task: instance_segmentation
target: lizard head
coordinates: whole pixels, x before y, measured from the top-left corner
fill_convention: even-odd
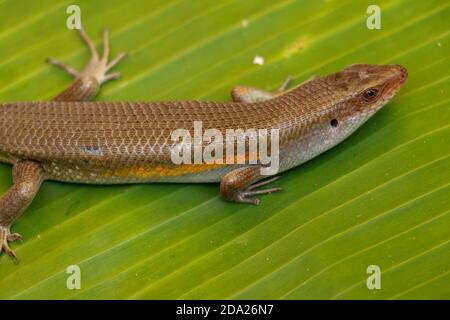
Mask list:
[[[308,159],[332,147],[346,138],[363,124],[389,101],[400,89],[407,78],[407,72],[405,68],[399,65],[380,65],[359,64],[348,67],[341,71],[327,76],[314,79],[302,84],[278,98],[287,104],[294,104],[299,116],[299,123],[304,124],[302,135],[302,143],[300,147],[308,146]],[[306,150],[300,150],[303,154]],[[289,113],[287,117],[292,117]]]
[[[354,64],[341,71],[322,78],[328,91],[333,94],[334,100],[333,107],[329,108],[327,117],[329,117],[330,124],[334,130],[339,131],[340,135],[347,136],[384,106],[400,89],[408,77],[407,70],[403,67],[399,65],[382,65]]]
[[[327,84],[337,92],[341,98],[342,105],[340,107],[341,111],[348,114],[357,113],[372,115],[388,102],[400,89],[408,76],[407,70],[403,67],[399,65],[381,65],[355,64],[339,72],[327,77]]]

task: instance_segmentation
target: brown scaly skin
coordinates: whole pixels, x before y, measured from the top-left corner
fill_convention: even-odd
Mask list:
[[[0,161],[13,164],[14,186],[0,198],[0,249],[15,258],[15,253],[8,247],[8,241],[20,240],[20,235],[10,232],[11,223],[25,210],[36,194],[42,181],[46,179],[69,182],[104,184],[152,182],[220,182],[220,193],[225,200],[241,203],[258,204],[260,200],[250,197],[279,191],[281,188],[255,189],[274,181],[276,176],[262,182],[261,165],[213,164],[188,164],[174,165],[170,156],[174,143],[171,139],[171,133],[177,129],[187,129],[193,134],[193,121],[202,121],[204,130],[211,128],[218,129],[225,136],[226,129],[279,129],[279,141],[280,173],[309,160],[340,142],[353,132],[374,114],[396,94],[407,78],[406,68],[396,65],[354,65],[334,74],[311,80],[287,91],[288,80],[275,94],[252,88],[236,87],[232,90],[233,102],[191,101],[147,102],[83,102],[92,98],[98,91],[102,83],[119,77],[118,73],[106,73],[123,58],[123,54],[108,63],[109,48],[107,30],[104,34],[104,55],[100,58],[93,44],[81,29],[81,35],[91,51],[91,59],[83,71],[79,72],[53,59],[48,62],[64,69],[75,78],[74,83],[50,102],[24,102],[0,104]]]

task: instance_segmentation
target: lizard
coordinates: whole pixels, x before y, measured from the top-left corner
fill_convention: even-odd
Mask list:
[[[275,92],[237,85],[231,90],[232,102],[190,100],[182,101],[118,102],[91,102],[105,82],[120,78],[120,72],[110,72],[126,55],[122,53],[109,61],[109,34],[106,28],[103,34],[103,51],[101,56],[84,30],[80,27],[79,32],[90,52],[90,60],[81,72],[53,58],[47,61],[65,71],[75,79],[70,86],[49,101],[0,103],[0,162],[12,164],[13,185],[0,198],[0,250],[18,261],[16,253],[10,248],[9,243],[23,238],[20,234],[11,232],[11,226],[30,204],[45,180],[91,184],[116,184],[166,182],[187,183],[220,183],[220,195],[227,201],[257,205],[260,200],[254,196],[278,192],[281,188],[260,188],[276,180],[278,176],[261,175],[262,164],[174,164],[171,160],[171,133],[179,127],[192,131],[194,121],[202,121],[204,128],[217,128],[221,133],[230,128],[276,128],[279,133],[279,173],[308,161],[344,140],[378,111],[398,92],[408,77],[407,69],[400,65],[355,64],[329,75],[315,78],[288,89],[290,78]]]

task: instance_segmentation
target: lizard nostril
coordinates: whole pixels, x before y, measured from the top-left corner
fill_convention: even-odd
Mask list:
[[[396,65],[398,68],[400,73],[400,77],[404,82],[408,77],[408,72],[406,68],[400,65]]]
[[[401,71],[401,77],[402,79],[406,79],[408,77],[408,73],[406,69],[404,68],[402,68]]]

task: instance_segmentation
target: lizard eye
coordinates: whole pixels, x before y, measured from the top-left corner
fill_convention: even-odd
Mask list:
[[[362,94],[363,99],[368,102],[372,101],[376,99],[378,95],[379,90],[375,88],[372,88],[365,90]]]

